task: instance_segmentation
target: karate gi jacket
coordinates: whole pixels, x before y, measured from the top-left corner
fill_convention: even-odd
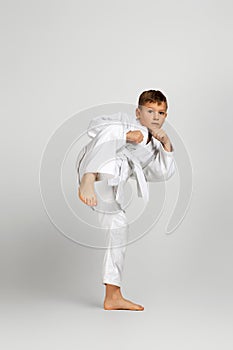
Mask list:
[[[149,199],[149,195],[147,182],[167,181],[175,172],[174,148],[172,144],[171,152],[165,150],[161,142],[152,136],[150,142],[146,144],[149,132],[147,128],[141,124],[136,117],[123,112],[119,112],[109,115],[101,115],[93,118],[89,124],[87,131],[88,136],[93,140],[85,146],[84,146],[78,156],[76,164],[77,176],[77,183],[80,184],[82,176],[86,172],[108,172],[112,174],[112,178],[108,179],[108,186],[114,186],[116,196],[116,200],[121,206],[124,201],[124,185],[129,178],[134,178],[137,182],[137,186],[138,196],[143,198],[146,203]],[[138,144],[132,143],[126,141],[126,133],[131,130],[140,130],[144,137],[142,142]],[[112,159],[111,165],[107,164],[101,168],[100,163],[100,160]],[[105,137],[107,142],[96,146],[100,137],[103,141]],[[114,137],[110,140],[107,138],[109,132],[114,133]]]

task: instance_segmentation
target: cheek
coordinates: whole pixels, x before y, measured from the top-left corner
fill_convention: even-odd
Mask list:
[[[146,120],[145,116],[143,116],[142,115],[141,120],[144,124],[146,121]]]
[[[162,126],[165,120],[163,119],[162,118],[160,122],[161,126]]]
[[[143,120],[143,121],[145,125],[149,125],[150,121],[150,118],[145,117]]]

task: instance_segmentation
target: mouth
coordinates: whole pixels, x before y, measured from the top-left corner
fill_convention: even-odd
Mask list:
[[[159,125],[159,123],[152,122],[151,124]]]

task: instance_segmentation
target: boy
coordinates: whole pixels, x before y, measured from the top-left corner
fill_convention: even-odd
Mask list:
[[[78,189],[78,196],[84,203],[94,209],[98,207],[98,199],[94,189],[100,180],[102,187],[102,191],[108,207],[109,200],[113,201],[119,208],[118,212],[103,211],[97,214],[102,227],[108,228],[108,247],[105,254],[103,266],[103,283],[106,287],[106,293],[104,303],[104,310],[124,309],[142,311],[144,307],[123,298],[120,290],[127,239],[128,226],[124,208],[123,188],[129,177],[136,177],[138,187],[138,195],[148,201],[148,194],[147,181],[166,181],[175,173],[174,158],[174,149],[168,136],[161,128],[167,116],[168,101],[161,91],[155,90],[149,90],[143,92],[139,97],[138,106],[136,110],[136,118],[123,113],[119,113],[111,116],[103,116],[94,118],[90,125],[88,133],[93,139],[81,152],[78,159],[78,181],[80,185]],[[124,245],[114,249],[114,243]],[[119,125],[112,124],[118,120]]]

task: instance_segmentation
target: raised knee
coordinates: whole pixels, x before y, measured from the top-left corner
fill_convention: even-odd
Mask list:
[[[111,136],[109,137],[114,138],[118,136],[121,136],[123,131],[123,125],[119,124],[113,124],[105,126],[103,130],[101,130],[101,134],[102,133],[106,136]]]

